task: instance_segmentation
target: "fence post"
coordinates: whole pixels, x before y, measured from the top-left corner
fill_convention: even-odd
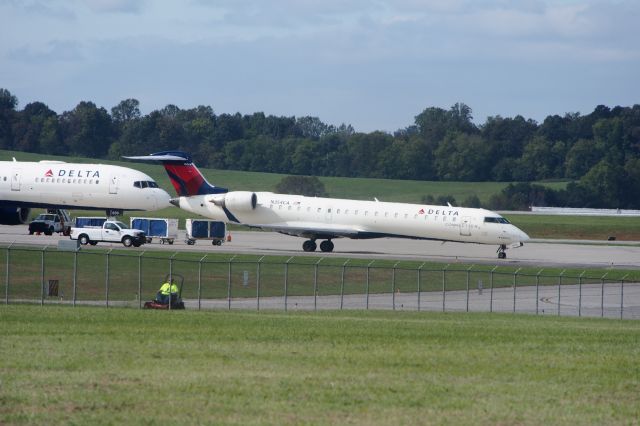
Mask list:
[[[490,272],[490,313],[494,312],[493,311],[492,309],[493,299],[494,277],[494,272],[498,267],[498,265],[496,265]]]
[[[77,282],[77,263],[78,257],[79,247],[77,247],[74,252],[74,263],[73,276],[72,305],[74,307],[76,306]]]
[[[586,270],[583,270],[582,274],[580,274],[579,279],[579,297],[578,312],[578,316],[581,317],[581,311],[582,291],[582,278],[583,276],[586,272]]]
[[[319,263],[325,258],[321,258],[315,263],[314,268],[314,284],[313,288],[314,300],[314,311],[317,311],[317,300],[318,288],[317,283],[318,273],[318,269]]]
[[[392,309],[395,311],[395,285],[396,268],[399,262],[400,261],[396,262],[392,268]]]
[[[142,289],[142,258],[145,252],[144,250],[139,256],[138,259],[138,293],[139,309],[143,308],[142,307],[141,293]]]
[[[517,280],[517,276],[518,272],[523,268],[519,268],[514,272],[513,285],[513,313],[517,312],[516,311],[516,300]]]
[[[178,253],[176,251],[169,259],[169,286],[170,284],[169,291],[169,299],[168,310],[171,310],[171,287],[173,283],[173,261],[175,257]],[[184,282],[181,284],[184,285]]]
[[[536,275],[536,294],[535,298],[536,302],[536,315],[540,314],[539,313],[539,277],[541,273],[542,273],[544,269],[541,269]]]
[[[345,274],[346,266],[349,261],[349,259],[348,258],[342,266],[341,281],[341,285],[340,304],[340,310],[344,309],[343,308],[344,290],[345,278]]]
[[[207,253],[206,255],[202,257],[199,261],[198,268],[198,286],[197,295],[198,303],[197,301],[198,310],[201,310],[201,297],[202,277],[202,263],[208,255]]]
[[[258,259],[257,264],[256,289],[257,307],[257,311],[261,310],[260,309],[260,294],[261,274],[261,263],[263,259],[265,256],[264,255]]]
[[[418,285],[417,304],[417,310],[420,311],[421,309],[421,271],[426,262],[423,262],[418,269]]]
[[[11,246],[15,243],[13,242],[7,247],[6,264],[6,277],[5,298],[5,304],[8,305],[9,303],[9,293],[10,271],[10,254]]]
[[[47,246],[45,246],[41,251],[41,303],[40,303],[42,307],[44,305],[45,291],[45,283],[44,285],[45,277],[45,253]]]
[[[295,257],[291,256],[285,263],[285,269],[284,290],[284,308],[285,312],[287,312],[288,306],[287,307],[288,297],[288,265],[290,261]]]
[[[470,272],[474,266],[473,264],[467,269],[466,274],[466,312],[469,312],[469,290],[470,276]]]
[[[231,310],[231,296],[232,274],[232,263],[233,259],[238,255],[233,255],[228,261],[228,267],[227,292],[228,310]]]
[[[557,315],[560,316],[561,302],[561,290],[562,280],[563,276],[566,271],[566,269],[562,271],[559,276],[558,287],[558,294]]]
[[[629,274],[626,274],[621,280],[621,290],[620,309],[620,318],[622,321],[623,317],[623,311],[624,291],[624,282],[626,278]]]
[[[109,306],[109,294],[110,272],[110,253],[112,252],[113,248],[111,248],[106,254],[106,261],[105,282],[105,304],[108,309]]]
[[[367,266],[366,279],[366,310],[370,309],[369,308],[369,299],[370,273],[370,268],[376,260],[372,260]]]
[[[447,264],[443,270],[442,271],[442,311],[445,312],[446,289],[446,272],[450,264]]]
[[[605,278],[608,274],[608,272],[601,277],[601,317],[604,317],[604,280]]]

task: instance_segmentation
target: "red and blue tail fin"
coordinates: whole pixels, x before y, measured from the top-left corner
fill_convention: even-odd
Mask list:
[[[145,156],[137,156],[123,157],[131,160],[148,161],[158,161],[163,164],[176,191],[179,196],[187,196],[226,193],[228,189],[215,186],[209,183],[194,164],[190,155],[181,151],[164,151]]]

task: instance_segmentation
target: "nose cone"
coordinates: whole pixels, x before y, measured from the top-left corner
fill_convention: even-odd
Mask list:
[[[530,239],[528,235],[517,227],[514,227],[516,232],[514,233],[514,237],[516,241],[525,242],[529,240]]]
[[[159,189],[156,198],[158,206],[160,209],[168,207],[169,202],[170,204],[171,197],[167,192],[161,189]]]

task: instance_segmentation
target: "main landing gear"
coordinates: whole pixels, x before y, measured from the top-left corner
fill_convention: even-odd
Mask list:
[[[504,245],[500,245],[497,251],[499,260],[500,259],[506,259],[506,254],[505,249],[506,251],[506,245],[502,244]]]
[[[303,244],[303,250],[306,252],[312,252],[316,250],[317,246],[315,240],[306,240]],[[334,245],[331,240],[325,240],[320,243],[320,248],[322,252],[332,252],[334,248]]]

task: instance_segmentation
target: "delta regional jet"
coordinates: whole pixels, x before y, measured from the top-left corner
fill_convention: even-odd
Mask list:
[[[0,161],[0,224],[24,224],[29,218],[30,208],[46,208],[92,210],[105,210],[109,216],[116,215],[128,210],[152,211],[168,207],[171,196],[158,186],[154,180],[147,175],[134,169],[111,165],[70,163],[59,161],[19,162],[14,157],[13,161]]]
[[[206,180],[193,163],[190,154],[178,151],[166,151],[144,156],[124,157],[131,160],[158,161],[163,164],[178,195],[171,203],[187,211],[212,219],[306,238],[302,246],[304,251],[311,252],[317,249],[317,240],[321,240],[320,249],[324,252],[331,252],[334,248],[333,239],[341,238],[364,239],[387,237],[446,241],[498,245],[498,257],[504,259],[506,249],[522,246],[530,237],[497,213],[483,209],[457,207],[327,198],[280,194],[268,192],[230,191],[225,188],[213,186]]]

